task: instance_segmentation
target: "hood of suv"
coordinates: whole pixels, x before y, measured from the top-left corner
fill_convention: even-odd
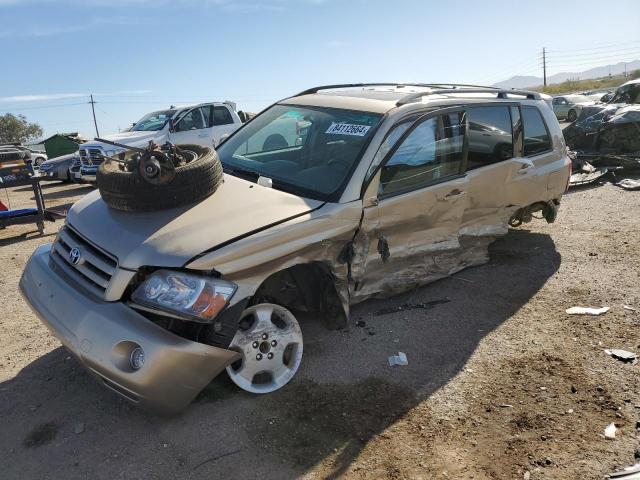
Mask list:
[[[207,250],[309,212],[322,205],[320,201],[307,199],[252,183],[226,174],[225,180],[215,193],[198,204],[153,212],[123,212],[109,208],[96,191],[86,196],[74,205],[69,212],[67,219],[68,224],[88,241],[116,257],[121,268],[136,269],[142,266],[181,267],[193,257]]]
[[[135,131],[123,132],[115,134],[106,135],[100,138],[122,144],[136,146],[145,145],[148,141],[153,140],[157,141],[165,136],[167,132],[160,130],[162,131]],[[81,148],[90,148],[100,146],[106,150],[113,149],[113,146],[98,141],[94,141],[82,145]]]

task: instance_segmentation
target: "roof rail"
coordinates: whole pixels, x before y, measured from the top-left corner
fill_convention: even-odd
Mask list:
[[[427,92],[418,92],[409,94],[399,100],[396,104],[396,106],[401,106],[412,102],[425,96],[432,95],[456,93],[486,93],[497,94],[497,98],[506,99],[510,95],[524,96],[528,99],[539,100],[542,98],[538,92],[535,92],[523,90],[510,90],[498,89],[494,87],[483,87],[479,88],[465,88],[461,89],[457,88],[435,88],[434,90]]]
[[[398,88],[403,87],[410,87],[437,88],[446,87],[451,88],[464,87],[485,88],[487,89],[500,90],[496,87],[490,87],[478,85],[447,83],[415,83],[393,82],[377,82],[375,83],[361,83],[341,84],[327,85],[314,87],[303,91],[295,95],[293,97],[317,93],[322,90],[328,90],[340,88],[348,88],[386,86],[390,86]]]

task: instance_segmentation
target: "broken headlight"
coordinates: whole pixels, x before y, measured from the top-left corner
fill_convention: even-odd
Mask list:
[[[238,287],[230,282],[216,278],[169,270],[158,270],[146,278],[135,290],[132,295],[132,301],[144,307],[166,312],[185,319],[201,322],[211,322],[222,309],[226,306]]]

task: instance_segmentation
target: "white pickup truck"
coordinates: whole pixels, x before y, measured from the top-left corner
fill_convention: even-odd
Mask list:
[[[231,133],[241,126],[243,122],[236,110],[236,103],[226,101],[176,107],[149,113],[135,123],[126,131],[120,133],[103,136],[105,140],[136,147],[146,147],[151,140],[160,145],[168,141],[175,144],[196,144],[216,147],[223,137]],[[92,141],[80,145],[79,149],[80,167],[72,169],[75,181],[88,182],[95,182],[98,167],[103,160],[103,155],[111,156],[119,154],[123,149],[97,141]]]

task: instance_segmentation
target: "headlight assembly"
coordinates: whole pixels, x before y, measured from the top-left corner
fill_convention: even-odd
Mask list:
[[[216,316],[227,304],[237,289],[235,284],[221,279],[177,271],[165,270],[158,270],[149,276],[136,288],[131,297],[133,302],[151,309],[161,310],[188,320],[207,323],[211,322]]]

